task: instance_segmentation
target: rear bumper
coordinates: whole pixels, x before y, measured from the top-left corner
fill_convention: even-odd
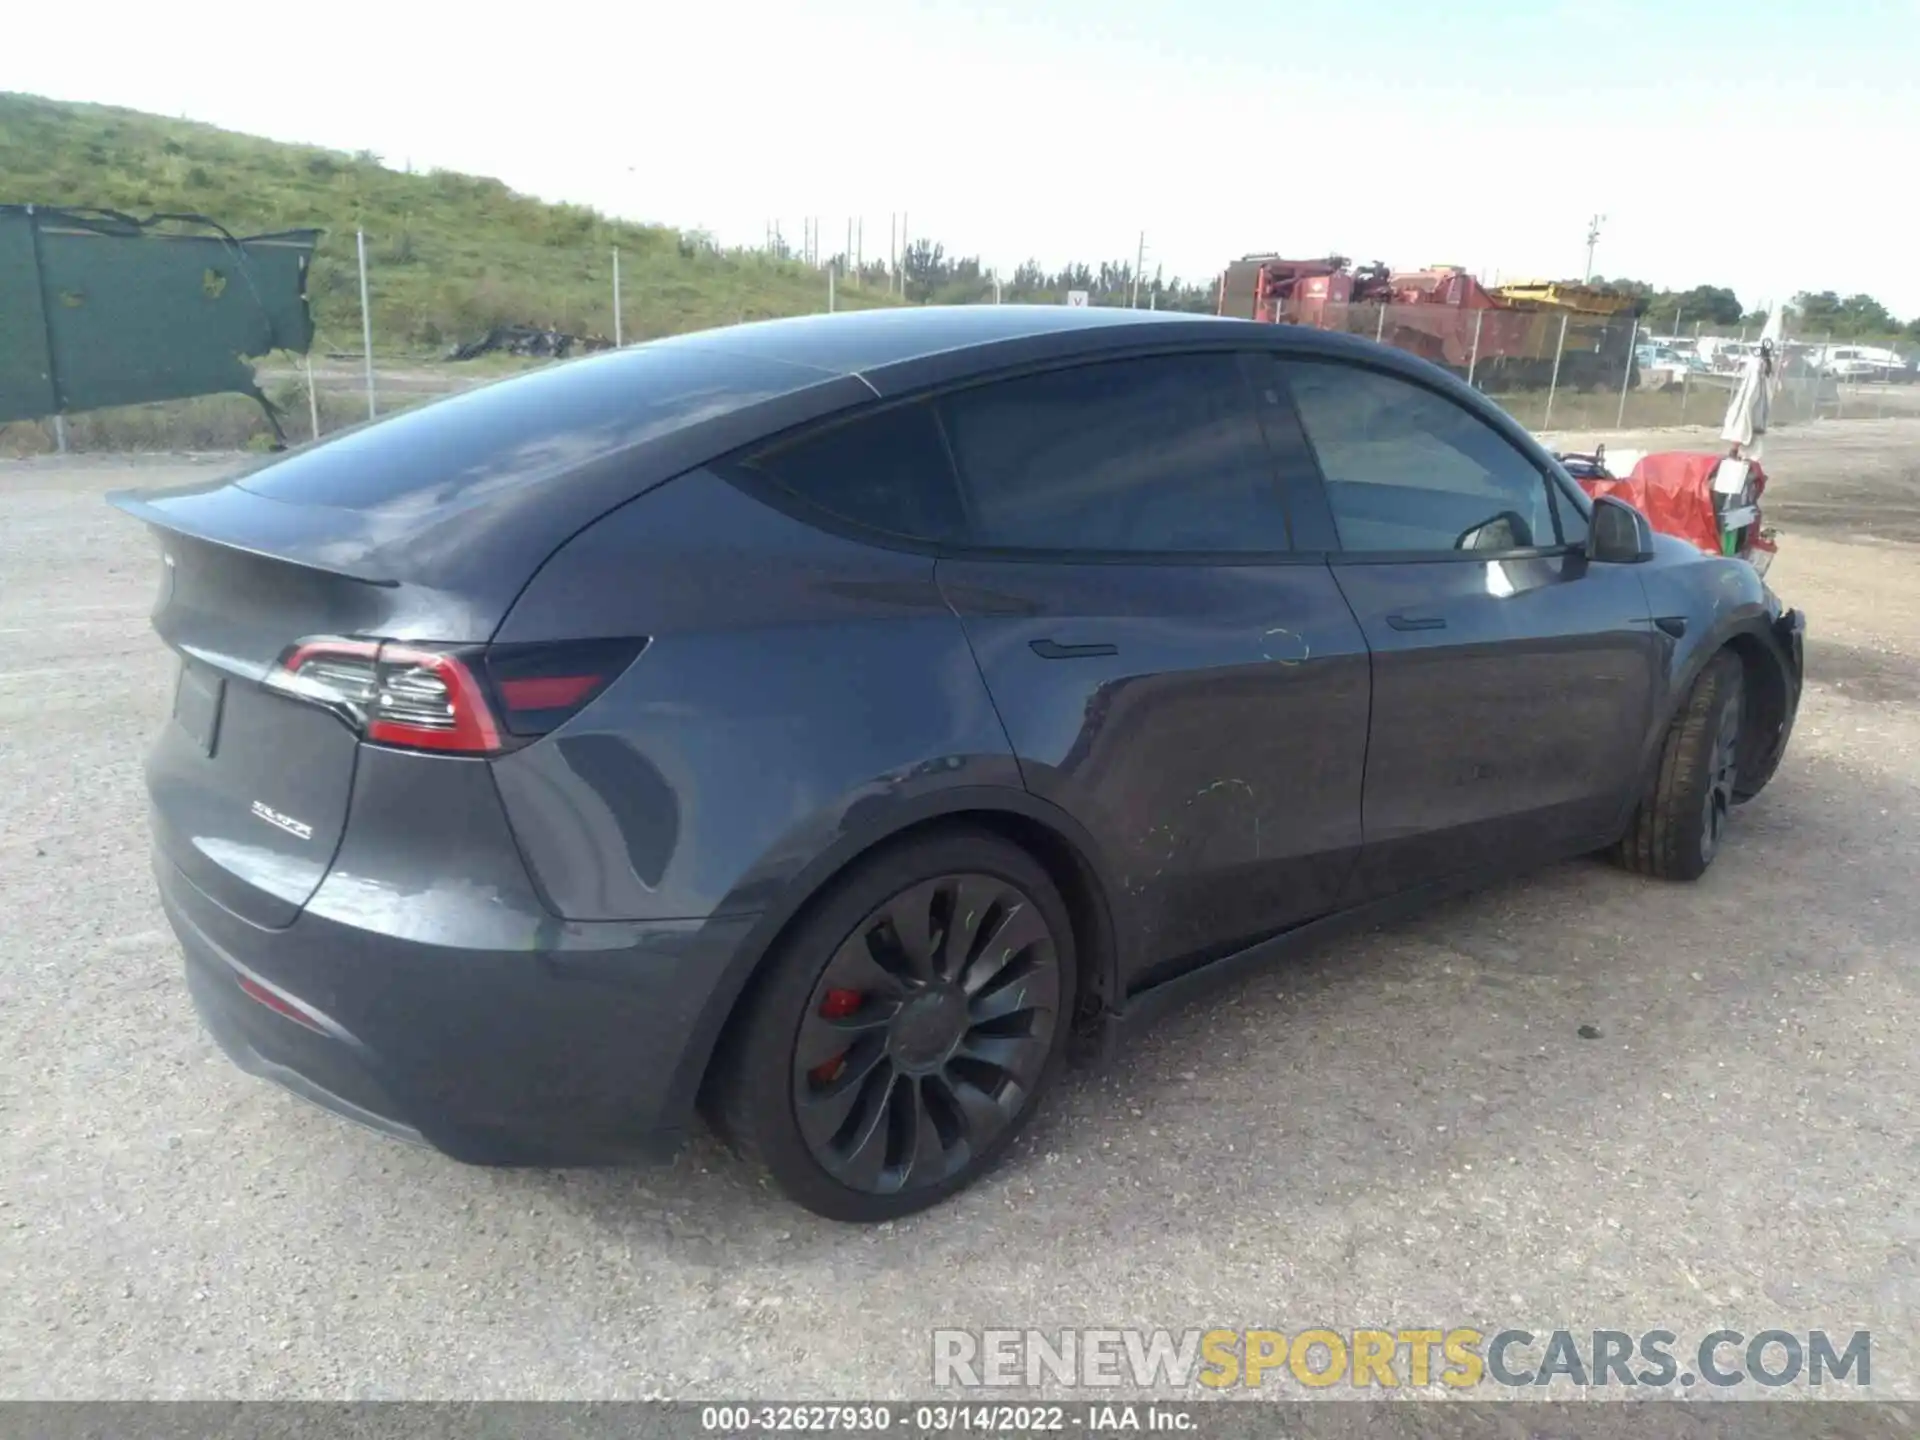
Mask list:
[[[720,1002],[718,987],[753,918],[583,926],[549,922],[543,947],[482,948],[469,933],[458,946],[405,938],[308,911],[284,929],[267,929],[235,915],[195,886],[169,859],[156,853],[155,870],[163,906],[185,953],[190,995],[209,1033],[236,1064],[346,1118],[475,1164],[596,1164],[667,1158],[682,1140]],[[243,979],[301,1013],[298,1021],[248,994]]]

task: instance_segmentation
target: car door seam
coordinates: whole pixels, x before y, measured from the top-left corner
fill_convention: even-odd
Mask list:
[[[933,575],[936,591],[955,622],[981,685],[981,689],[994,716],[1007,747],[1007,752],[1014,760],[1023,791],[1031,795],[1035,792],[1027,774],[1025,764],[986,676],[970,632],[963,617],[948,595],[941,574],[942,560],[935,559]]]
[[[1359,810],[1359,845],[1346,883],[1350,883],[1359,866],[1368,841],[1366,819],[1366,801],[1368,774],[1371,761],[1372,713],[1376,700],[1376,657],[1374,647],[1340,580],[1333,553],[1329,553],[1325,562],[1336,592],[1345,606],[1366,651],[1368,662],[1367,704],[1362,752]]]

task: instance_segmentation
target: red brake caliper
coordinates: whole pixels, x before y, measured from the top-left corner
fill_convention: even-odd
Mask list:
[[[829,1020],[845,1018],[857,1012],[863,1001],[863,994],[857,990],[836,988],[826,992],[818,1012],[821,1017]],[[843,1052],[813,1067],[809,1072],[810,1079],[817,1085],[828,1085],[838,1078],[845,1068],[847,1052]]]

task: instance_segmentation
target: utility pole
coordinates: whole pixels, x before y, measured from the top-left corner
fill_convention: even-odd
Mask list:
[[[360,229],[356,233],[360,303],[362,318],[366,395],[369,420],[377,418],[375,367],[372,352],[372,333],[366,248],[364,230]]]
[[[1591,281],[1594,271],[1594,254],[1603,224],[1608,217],[1603,214],[1595,214],[1591,219],[1587,236],[1587,254],[1586,267],[1583,283]]]
[[[1145,236],[1143,230],[1139,237],[1136,258],[1136,264],[1133,271],[1130,304],[1131,308],[1137,308],[1140,279],[1140,274],[1144,264],[1144,246]]]

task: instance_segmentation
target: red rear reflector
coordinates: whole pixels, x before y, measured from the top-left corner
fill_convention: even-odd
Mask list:
[[[603,680],[602,675],[585,675],[505,679],[499,682],[500,694],[510,710],[543,710],[574,706],[586,698]]]
[[[546,734],[562,726],[613,683],[644,650],[646,639],[596,639],[533,644],[494,645],[485,652],[484,667],[498,700],[505,731],[513,736],[529,738]]]
[[[252,999],[278,1014],[317,1033],[326,1033],[322,1026],[298,1007],[250,977],[241,974],[238,978],[239,988]]]

